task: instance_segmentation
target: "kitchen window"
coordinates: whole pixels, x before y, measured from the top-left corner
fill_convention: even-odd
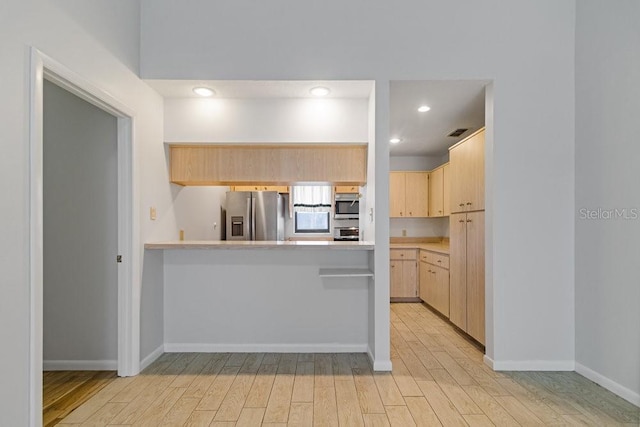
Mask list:
[[[327,234],[331,232],[330,225],[331,202],[332,190],[331,186],[294,186],[292,190],[294,218],[295,225],[294,230],[295,233],[323,233]]]

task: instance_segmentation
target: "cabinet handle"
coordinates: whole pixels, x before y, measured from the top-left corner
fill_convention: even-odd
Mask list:
[[[409,212],[409,215],[412,216],[412,212]]]
[[[432,275],[433,274],[437,273],[435,271],[431,271]]]
[[[459,205],[460,207],[464,207],[464,203],[460,203]]]
[[[441,260],[437,260],[438,263],[441,263]]]
[[[466,205],[470,206],[473,204],[471,202],[467,202]]]
[[[403,216],[403,212],[400,212],[400,216]]]
[[[461,223],[464,223],[464,220],[462,219],[458,221]]]
[[[401,257],[404,257],[404,254],[400,254]]]

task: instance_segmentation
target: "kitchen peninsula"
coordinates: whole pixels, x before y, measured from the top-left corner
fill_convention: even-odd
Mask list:
[[[369,324],[371,315],[369,306],[373,291],[373,242],[294,241],[177,241],[145,244],[147,251],[163,251],[164,297],[164,349],[171,352],[370,352],[371,346]]]

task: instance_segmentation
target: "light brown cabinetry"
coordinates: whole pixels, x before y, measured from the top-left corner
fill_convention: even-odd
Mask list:
[[[359,191],[360,186],[335,186],[334,188],[334,192],[336,193],[340,193],[344,194],[345,193],[349,193],[354,194],[352,193],[358,194],[360,190]]]
[[[230,189],[232,191],[276,191],[279,193],[289,193],[289,186],[279,186],[257,185],[250,185],[248,186],[231,186]]]
[[[450,164],[448,163],[443,166],[443,204],[444,216],[449,216],[451,212],[450,183],[451,183],[450,172]]]
[[[450,189],[451,193],[450,198],[450,206],[451,212],[466,212],[471,211],[484,210],[484,159],[485,131],[482,129],[450,148],[450,166],[451,178]]]
[[[397,299],[415,299],[418,297],[417,276],[417,251],[412,249],[392,249],[390,252],[390,297],[392,300]]]
[[[406,172],[390,172],[390,217],[409,218],[424,217],[428,217],[428,172],[418,171],[410,171]]]
[[[299,182],[332,182],[340,185],[357,186],[366,184],[367,156],[367,146],[356,144],[219,144],[186,145],[170,145],[170,162],[171,182],[182,185],[284,185]]]
[[[484,240],[484,211],[463,213],[455,213],[450,216],[450,312],[449,316],[451,321],[483,345],[485,341],[485,287],[484,281],[485,273]]]
[[[428,251],[420,250],[420,266],[419,291],[420,299],[422,300],[447,317],[449,317],[450,304],[449,273],[449,256]]]
[[[430,172],[429,173],[429,201],[428,205],[429,217],[439,217],[444,215],[444,208],[443,203],[444,199],[443,168],[439,167]]]

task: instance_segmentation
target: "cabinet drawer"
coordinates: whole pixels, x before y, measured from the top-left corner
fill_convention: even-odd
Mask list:
[[[395,260],[416,260],[416,250],[408,249],[410,250],[400,249],[391,249],[390,252],[390,259]]]
[[[432,261],[431,263],[440,267],[444,268],[449,269],[449,256],[447,255],[442,254],[438,253],[432,253]]]
[[[429,251],[425,250],[420,250],[420,261],[424,262],[444,268],[449,269],[449,256],[447,255]]]
[[[433,262],[433,253],[425,250],[420,250],[420,261],[432,264]]]

